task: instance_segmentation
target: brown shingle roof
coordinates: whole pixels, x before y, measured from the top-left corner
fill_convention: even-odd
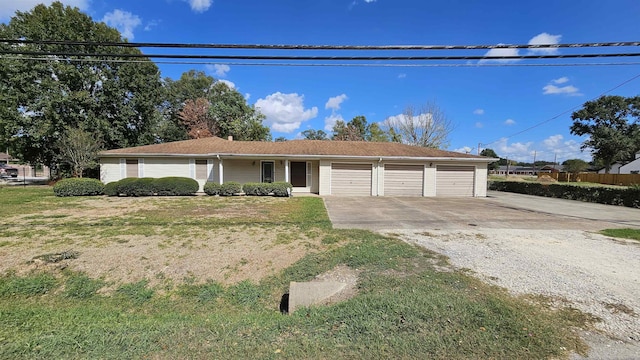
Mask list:
[[[280,155],[337,156],[372,157],[406,157],[429,158],[465,158],[486,159],[484,157],[467,154],[390,142],[335,141],[309,140],[293,140],[281,142],[243,141],[231,141],[215,137],[205,138],[134,147],[104,151],[101,155],[106,156],[129,155],[260,155]]]

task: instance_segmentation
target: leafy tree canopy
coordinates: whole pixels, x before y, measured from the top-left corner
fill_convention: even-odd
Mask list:
[[[153,130],[158,119],[158,107],[161,102],[162,90],[158,67],[149,60],[138,62],[115,62],[108,59],[86,58],[82,56],[48,56],[46,60],[32,60],[26,56],[16,55],[11,58],[0,58],[0,145],[6,146],[26,162],[53,165],[60,151],[58,141],[68,128],[77,128],[99,133],[106,149],[147,144],[154,142]],[[62,40],[100,42],[124,42],[118,31],[100,22],[95,22],[76,8],[66,7],[55,1],[51,6],[38,5],[29,12],[17,12],[8,24],[0,24],[0,38],[34,40]],[[0,44],[0,49],[11,51],[19,47],[21,51],[83,53],[142,54],[137,48],[108,48],[98,45],[87,46],[24,44]]]
[[[581,159],[570,159],[565,161],[561,164],[564,166],[565,171],[576,174],[584,171],[588,169],[589,165],[589,163]]]
[[[495,152],[494,150],[489,148],[484,148],[480,153],[481,156],[484,156],[494,158],[499,158],[499,157]],[[500,165],[499,165],[498,161],[496,161],[489,164],[488,165],[489,170],[496,170],[498,169]]]
[[[320,130],[308,129],[301,132],[301,133],[304,138],[308,140],[328,140],[328,137],[324,130]]]
[[[586,102],[581,109],[572,114],[573,123],[570,128],[572,134],[581,136],[586,135],[590,137],[582,143],[582,149],[591,149],[594,160],[603,164],[607,173],[614,162],[632,159],[633,155],[640,147],[640,126],[638,122],[640,117],[640,96],[629,98],[619,96],[603,96],[595,100]]]

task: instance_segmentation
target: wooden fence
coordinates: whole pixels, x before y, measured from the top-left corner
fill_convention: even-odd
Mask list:
[[[609,174],[587,173],[572,174],[568,173],[539,173],[538,177],[545,175],[549,176],[561,182],[575,181],[596,183],[614,185],[628,186],[634,184],[640,184],[640,174]]]

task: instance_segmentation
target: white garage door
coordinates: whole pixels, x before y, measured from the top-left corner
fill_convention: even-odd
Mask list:
[[[372,164],[367,164],[332,163],[331,168],[331,194],[334,195],[357,196],[371,196],[372,182]]]
[[[466,196],[470,197],[474,196],[474,183],[475,167],[471,166],[460,166],[443,165],[437,166],[436,181],[436,196],[446,196],[450,197],[457,196]]]
[[[385,164],[384,168],[384,196],[423,196],[423,185],[424,165],[389,164]]]

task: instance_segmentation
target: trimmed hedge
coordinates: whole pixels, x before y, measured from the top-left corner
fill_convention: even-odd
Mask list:
[[[166,177],[164,178],[127,178],[107,184],[104,191],[108,196],[152,196],[156,195],[163,196],[186,196],[193,195],[199,190],[199,185],[197,181],[193,179],[184,177]]]
[[[160,196],[186,196],[193,195],[199,190],[199,185],[197,181],[193,179],[184,177],[165,177],[163,178],[159,178],[154,180],[154,185],[156,194]]]
[[[261,196],[273,195],[274,196],[283,197],[290,196],[292,185],[287,182],[275,182],[271,183],[247,183],[243,185],[243,190],[246,195]]]
[[[488,186],[489,190],[493,190],[539,196],[565,199],[604,204],[640,208],[640,189],[632,188],[586,187],[572,185],[554,184],[546,184],[523,182],[497,181],[489,181]]]
[[[205,184],[203,189],[206,194],[211,196],[216,195],[220,195],[221,185],[217,183],[209,182],[205,183]]]
[[[53,186],[53,190],[56,196],[62,197],[69,196],[94,196],[103,194],[105,186],[100,180],[91,178],[67,178],[59,181]]]
[[[242,187],[240,183],[231,181],[232,182],[226,182],[220,185],[220,190],[219,195],[222,196],[231,196],[238,193],[242,192]]]

